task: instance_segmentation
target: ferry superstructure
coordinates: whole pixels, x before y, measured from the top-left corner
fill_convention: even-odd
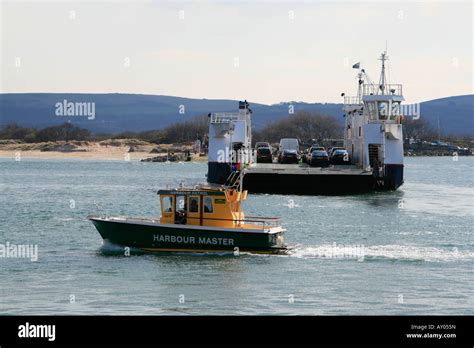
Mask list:
[[[401,104],[404,100],[401,84],[388,84],[386,76],[386,61],[388,57],[385,51],[381,56],[382,68],[378,85],[372,82],[366,72],[357,63],[356,67],[359,69],[358,78],[358,91],[357,96],[347,96],[343,94],[344,100],[343,110],[345,119],[344,144],[352,159],[352,163],[359,167],[372,172],[376,186],[390,190],[394,190],[403,184],[403,138]]]

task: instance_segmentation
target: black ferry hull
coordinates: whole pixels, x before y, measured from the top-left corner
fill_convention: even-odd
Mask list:
[[[379,178],[370,173],[354,173],[344,174],[342,172],[330,172],[313,174],[309,172],[295,173],[292,167],[297,165],[288,165],[283,169],[270,173],[263,173],[251,169],[246,172],[243,179],[243,189],[251,193],[285,194],[310,195],[335,195],[358,194],[366,193],[376,191],[386,191],[398,189],[403,183],[403,165],[395,165],[387,164],[385,167],[385,173],[383,177]],[[217,184],[225,184],[231,172],[230,165],[221,163],[209,163],[208,174],[208,181]]]
[[[374,190],[374,184],[372,176],[368,175],[321,175],[299,174],[260,174],[249,173],[244,176],[244,182],[243,187],[251,193],[285,194],[308,195],[337,195],[363,193]]]
[[[283,229],[277,232],[246,232],[229,231],[232,229],[220,230],[200,226],[194,227],[187,225],[168,225],[148,222],[138,223],[95,217],[89,217],[104,240],[117,245],[136,248],[152,252],[193,252],[197,253],[204,252],[246,252],[274,254],[285,253],[286,247],[282,242]]]

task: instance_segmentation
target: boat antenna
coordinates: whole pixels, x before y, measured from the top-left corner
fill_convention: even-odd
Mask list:
[[[380,60],[382,61],[382,68],[379,83],[379,89],[381,90],[382,94],[385,94],[386,75],[385,72],[385,61],[388,60],[387,51],[384,51],[379,59]]]

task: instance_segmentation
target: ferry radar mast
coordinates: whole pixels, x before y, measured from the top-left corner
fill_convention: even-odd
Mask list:
[[[382,93],[381,92],[382,95],[385,94],[386,81],[385,66],[385,61],[388,60],[387,52],[385,51],[384,51],[379,59],[380,60],[382,61],[382,66],[380,78],[379,83],[379,87]]]

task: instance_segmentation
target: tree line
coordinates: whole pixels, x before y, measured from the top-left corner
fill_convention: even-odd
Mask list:
[[[0,130],[0,139],[4,140],[7,139],[19,140],[28,143],[33,143],[55,141],[88,140],[91,136],[91,131],[79,127],[69,123],[65,123],[61,125],[48,127],[41,129],[22,127],[15,124],[10,124],[3,126]]]
[[[200,115],[185,121],[179,122],[161,129],[138,132],[124,132],[116,134],[93,134],[88,130],[69,123],[39,129],[19,126],[15,124],[9,124],[0,128],[0,139],[13,139],[29,143],[56,141],[86,140],[93,141],[108,139],[138,139],[154,143],[179,143],[192,142],[198,139],[206,143],[208,136],[209,119],[208,115]],[[315,140],[343,138],[343,127],[334,116],[323,115],[316,112],[300,111],[294,114],[271,123],[259,130],[253,130],[253,141],[279,142],[280,138],[298,138],[304,143],[311,143]],[[416,120],[408,118],[403,123],[404,139],[411,138],[418,140],[429,140],[438,138],[437,131],[425,119],[421,118]],[[449,136],[443,136],[445,140],[455,139],[472,140],[470,136],[459,137]]]
[[[315,112],[301,111],[288,116],[268,125],[260,130],[253,131],[253,141],[267,141],[273,143],[279,142],[280,138],[298,138],[304,143],[311,144],[315,140],[343,138],[343,128],[334,116],[322,115]]]

